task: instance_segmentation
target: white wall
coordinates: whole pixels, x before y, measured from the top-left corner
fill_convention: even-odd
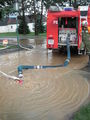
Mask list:
[[[12,25],[0,26],[0,33],[12,32],[16,32],[16,25],[10,24]]]
[[[16,24],[10,24],[12,25],[0,26],[0,33],[12,32],[16,32]],[[31,32],[34,32],[34,23],[29,23],[28,25]]]
[[[5,26],[0,26],[0,33],[6,33],[4,32],[8,31],[7,27]]]
[[[28,23],[28,24],[30,31],[30,32],[34,32],[34,23]]]

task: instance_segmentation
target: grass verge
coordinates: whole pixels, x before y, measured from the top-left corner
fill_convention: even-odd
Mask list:
[[[10,32],[6,33],[0,33],[0,37],[16,37],[17,36],[16,32]],[[26,36],[35,36],[35,34],[36,33],[32,32],[30,34],[24,35]],[[46,37],[46,33],[41,33],[37,36],[41,36]],[[24,36],[23,34],[19,34],[19,36]]]
[[[2,45],[0,45],[0,48],[4,48],[4,46]]]
[[[74,115],[74,119],[72,120],[90,120],[90,102],[89,104],[81,108],[80,111],[79,111]]]
[[[6,46],[0,45],[1,50],[2,48],[6,48],[7,47],[7,49],[14,49],[19,47],[17,45],[7,46]]]

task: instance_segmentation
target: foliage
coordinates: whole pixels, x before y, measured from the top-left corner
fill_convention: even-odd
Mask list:
[[[29,28],[25,20],[24,22],[22,18],[19,26],[18,29],[19,34],[29,34],[30,32]]]
[[[41,15],[38,15],[37,24],[38,33],[44,33],[45,31],[45,27],[43,21],[41,21],[40,16]]]
[[[65,0],[44,0],[44,4],[47,10],[51,5],[55,5],[57,3],[62,3],[63,1],[67,1]]]
[[[43,23],[41,23],[41,27],[39,33],[44,33],[45,31],[45,27]]]
[[[25,0],[20,0],[19,3],[19,12],[18,10],[19,14],[19,15],[21,19],[20,24],[18,30],[20,34],[29,34],[30,33],[29,28],[26,21],[25,17],[26,9],[27,1]]]
[[[1,19],[5,18],[3,17],[9,14],[10,12],[11,10],[12,12],[13,7],[12,6],[14,2],[14,0],[0,0],[0,19]]]
[[[14,3],[14,0],[0,0],[0,7],[8,6]]]
[[[4,48],[4,46],[2,45],[0,45],[0,48]]]
[[[89,105],[85,106],[84,107],[80,109],[80,111],[75,114],[74,119],[75,120],[90,120],[90,103]]]

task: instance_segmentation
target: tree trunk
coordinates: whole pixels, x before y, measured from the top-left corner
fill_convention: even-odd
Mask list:
[[[41,10],[40,23],[41,23],[40,26],[40,32],[42,32],[42,24],[43,12],[43,0],[41,0]]]
[[[34,4],[33,2],[34,6],[34,15],[35,27],[35,36],[38,35],[37,24],[37,19],[36,10],[36,6],[35,8],[36,1],[34,0]]]
[[[24,0],[21,1],[22,5],[22,15],[23,23],[26,23],[25,22],[25,17],[24,4]],[[24,24],[23,28],[23,32],[25,35],[25,24]]]
[[[71,5],[71,0],[70,1],[70,7]]]

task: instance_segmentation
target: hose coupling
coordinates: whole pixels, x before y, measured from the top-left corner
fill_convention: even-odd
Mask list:
[[[41,66],[39,65],[37,65],[37,69],[41,69]]]
[[[22,78],[23,76],[22,72],[18,72],[20,73],[18,74],[19,78]]]
[[[37,69],[42,69],[42,66],[38,65],[33,68]]]
[[[71,59],[66,59],[65,62],[66,60],[69,64],[70,60]]]

